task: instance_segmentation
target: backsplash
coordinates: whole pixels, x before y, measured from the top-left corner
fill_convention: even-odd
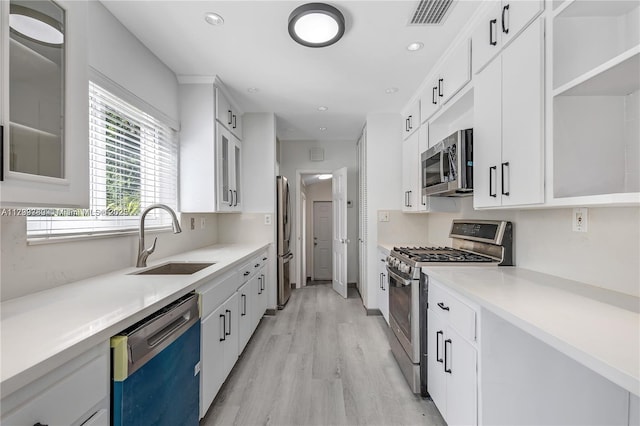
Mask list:
[[[64,242],[28,245],[26,238],[26,217],[17,217],[1,216],[0,221],[0,240],[1,260],[0,301],[7,300],[90,277],[129,267],[134,266],[138,248],[138,236],[134,235],[88,239],[76,241],[70,240]],[[174,254],[214,244],[218,241],[218,218],[216,214],[181,214],[182,233],[174,234],[169,231],[158,233],[146,231],[147,243],[151,244],[152,238],[157,235],[158,239],[156,251],[149,257],[149,262]],[[195,230],[190,229],[190,217],[194,217]],[[204,229],[200,229],[201,218],[206,220]]]

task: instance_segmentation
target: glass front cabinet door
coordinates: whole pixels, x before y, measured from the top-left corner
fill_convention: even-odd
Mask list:
[[[39,0],[11,0],[0,2],[1,19],[0,46],[2,102],[0,108],[0,123],[2,127],[0,202],[1,206],[67,206],[88,207],[89,193],[88,179],[89,143],[87,36],[87,2]]]

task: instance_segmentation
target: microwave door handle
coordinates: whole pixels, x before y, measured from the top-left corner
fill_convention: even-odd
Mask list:
[[[445,181],[444,170],[445,152],[446,151],[442,150],[439,152],[440,168],[440,179],[441,183],[444,183]]]

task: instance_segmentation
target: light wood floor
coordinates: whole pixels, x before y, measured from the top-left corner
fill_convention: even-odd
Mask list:
[[[433,402],[412,394],[391,353],[385,332],[386,324],[381,316],[366,316],[357,292],[345,300],[338,296],[329,285],[316,285],[293,291],[287,306],[274,317],[264,317],[200,426],[232,425],[445,425]]]

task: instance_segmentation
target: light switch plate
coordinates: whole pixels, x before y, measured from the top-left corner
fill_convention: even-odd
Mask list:
[[[272,221],[272,215],[270,214],[265,214],[264,217],[264,225],[271,225]]]
[[[389,222],[390,220],[388,211],[379,211],[378,214],[378,221],[381,222]]]
[[[206,220],[204,217],[200,219],[200,229],[205,229],[206,225]]]
[[[573,232],[588,232],[588,208],[573,208]]]

